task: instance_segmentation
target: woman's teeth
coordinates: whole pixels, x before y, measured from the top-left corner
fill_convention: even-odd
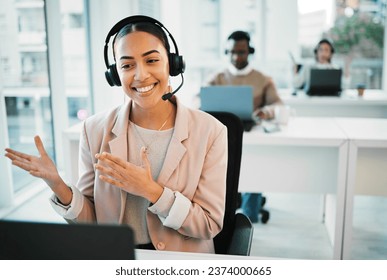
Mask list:
[[[136,92],[137,91],[141,93],[143,93],[151,90],[152,88],[153,90],[154,84],[151,85],[146,87],[138,88],[136,88]]]

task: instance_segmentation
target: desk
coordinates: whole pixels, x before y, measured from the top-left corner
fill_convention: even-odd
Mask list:
[[[341,254],[344,214],[348,144],[347,138],[333,118],[302,118],[298,117],[290,120],[289,124],[282,131],[270,134],[264,133],[259,125],[249,132],[244,134],[239,190],[243,192],[292,192],[328,194],[326,198],[326,212],[325,223],[333,249],[333,259],[341,259]]]
[[[349,139],[349,153],[347,177],[347,190],[345,212],[345,221],[343,241],[343,259],[349,259],[351,255],[353,223],[354,195],[361,195],[387,196],[387,119],[360,119],[352,118],[350,119],[337,119],[337,122]]]
[[[138,260],[256,260],[273,259],[271,258],[267,258],[251,256],[247,256],[225,255],[219,254],[197,253],[165,251],[151,250],[135,249],[135,258]]]
[[[280,90],[280,95],[285,104],[287,104],[295,109],[297,116],[326,117],[348,117],[371,118],[387,118],[387,93],[380,90],[366,90],[363,97],[358,97],[356,90],[345,90],[340,97],[332,97],[310,96],[306,95],[303,91],[298,91],[297,96],[291,95],[291,91],[287,89]]]

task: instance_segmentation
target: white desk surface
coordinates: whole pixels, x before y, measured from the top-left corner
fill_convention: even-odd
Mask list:
[[[292,107],[298,116],[325,117],[348,117],[371,118],[387,118],[387,92],[380,90],[374,90],[370,89],[365,91],[364,96],[359,97],[356,90],[345,90],[340,97],[326,96],[308,96],[302,91],[298,91],[297,96],[290,95],[293,90],[285,89],[279,89],[280,96],[284,103]]]
[[[285,103],[292,104],[315,104],[328,105],[351,104],[377,104],[375,105],[387,104],[387,92],[381,90],[367,89],[362,97],[359,97],[356,89],[346,90],[342,92],[341,96],[308,96],[305,92],[301,90],[297,91],[297,95],[292,95],[293,90],[287,89],[280,89],[279,91],[281,99],[283,99]]]
[[[387,119],[379,119],[357,118],[337,118],[336,121],[348,138],[357,142],[362,141],[371,141],[375,144],[380,144],[383,146],[387,146]]]
[[[281,126],[281,131],[270,133],[264,133],[261,125],[257,125],[249,132],[244,133],[243,138],[243,145],[284,145],[288,146],[292,145],[299,146],[339,146],[346,140],[346,136],[333,118],[322,118],[300,117],[291,117],[287,126]]]
[[[135,258],[138,260],[255,260],[272,259],[274,258],[269,258],[253,256],[245,256],[229,255],[215,254],[197,253],[181,252],[167,251],[151,250],[135,249]]]

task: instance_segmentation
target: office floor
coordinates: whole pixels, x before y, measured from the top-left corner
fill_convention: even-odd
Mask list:
[[[264,195],[268,198],[265,208],[270,211],[270,219],[267,224],[254,223],[254,234],[251,255],[278,258],[307,259],[315,259],[320,260],[332,258],[333,253],[324,224],[322,222],[322,196],[315,195],[271,193]],[[387,197],[372,197],[358,196],[355,200],[354,227],[353,240],[352,259],[380,259],[387,260],[387,220],[385,216],[387,209]],[[6,219],[17,220],[40,221],[64,223],[63,219],[54,212],[48,202],[50,190],[46,189],[5,217]]]

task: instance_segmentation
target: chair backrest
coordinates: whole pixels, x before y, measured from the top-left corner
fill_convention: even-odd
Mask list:
[[[241,157],[242,153],[243,125],[241,119],[233,113],[225,112],[219,112],[207,111],[207,113],[211,114],[226,126],[228,130],[228,160],[226,189],[226,200],[224,222],[222,231],[214,238],[215,250],[216,254],[227,254],[229,250],[229,246],[231,243],[235,226],[235,217],[238,201],[238,188],[240,171]]]
[[[228,249],[227,254],[234,255],[240,255],[249,256],[250,254],[253,236],[253,226],[251,222],[247,216],[242,213],[237,213],[235,216],[235,226],[233,232],[232,238],[229,245]]]

